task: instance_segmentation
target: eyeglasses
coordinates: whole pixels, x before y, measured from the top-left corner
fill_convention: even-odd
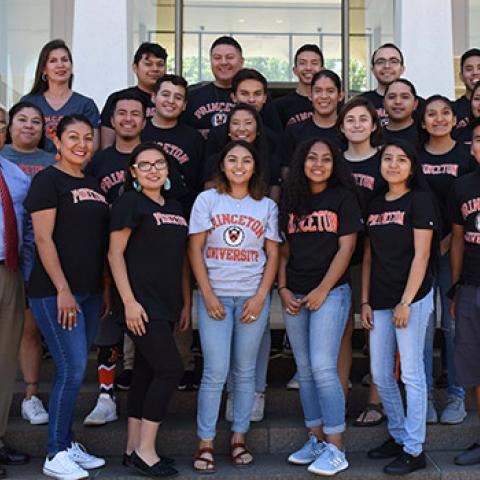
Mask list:
[[[153,163],[143,161],[133,164],[133,167],[137,168],[140,171],[144,172],[148,172],[152,170],[152,168],[153,168],[158,171],[166,169],[168,166],[167,162],[164,160],[158,160]]]
[[[382,67],[387,65],[388,64],[389,64],[393,66],[397,66],[401,64],[401,60],[399,58],[393,57],[388,59],[382,58],[380,58],[374,61],[374,65],[376,66],[380,66]]]

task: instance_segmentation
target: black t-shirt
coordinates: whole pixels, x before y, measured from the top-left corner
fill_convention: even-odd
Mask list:
[[[289,243],[290,254],[287,266],[287,288],[297,294],[306,294],[319,285],[327,272],[333,259],[339,248],[339,237],[350,234],[363,231],[363,224],[360,209],[354,193],[341,187],[331,187],[322,192],[311,196],[311,210],[309,214],[299,216],[293,213],[289,213],[288,231],[284,233]],[[336,287],[348,281],[348,270],[340,278],[335,286]]]
[[[282,159],[281,157],[282,166],[288,166],[293,159],[296,148],[300,144],[311,139],[316,138],[330,141],[341,151],[345,150],[345,145],[339,136],[335,126],[324,128],[317,126],[312,117],[305,121],[288,126],[285,130],[283,140]]]
[[[56,209],[55,223],[52,237],[57,250],[61,267],[73,294],[101,294],[108,234],[109,209],[108,204],[95,179],[88,175],[81,178],[72,176],[51,165],[36,175],[32,181],[31,187],[23,205],[29,213],[50,209]],[[39,298],[57,295],[57,291],[45,270],[37,253],[29,284],[29,297]]]
[[[110,205],[115,199],[119,196],[123,189],[125,178],[125,173],[127,169],[130,156],[130,153],[120,153],[114,145],[95,153],[91,161],[86,165],[84,172],[96,178],[102,191]]]
[[[383,195],[379,195],[370,203],[366,226],[367,234],[370,240],[372,255],[370,291],[370,304],[374,310],[392,309],[400,302],[406,285],[414,254],[414,229],[425,229],[434,230],[437,226],[437,222],[433,200],[430,193],[419,191],[409,191],[397,200],[387,201]],[[432,271],[429,263],[425,277],[413,301],[415,302],[421,299],[428,293],[432,286]]]
[[[467,99],[465,95],[464,95],[453,102],[453,106],[456,117],[457,122],[455,128],[455,130],[461,129],[467,126],[469,122],[471,111],[471,105],[470,100]]]
[[[183,122],[198,130],[202,135],[205,140],[208,136],[209,130],[214,127],[226,123],[227,115],[235,105],[230,97],[231,89],[227,89],[218,87],[212,82],[204,85],[189,87],[187,99],[187,107],[181,118]]]
[[[188,193],[181,200],[185,212],[188,216],[194,201],[197,195],[201,190],[201,178],[203,169],[204,157],[204,141],[200,133],[190,126],[180,123],[171,128],[161,128],[154,126],[150,119],[141,133],[141,138],[143,142],[150,141],[160,144],[173,163],[177,165],[183,179],[188,189]]]
[[[383,127],[383,137],[385,142],[390,141],[394,141],[398,140],[403,141],[409,143],[418,151],[420,148],[420,138],[417,124],[414,122],[412,125],[406,128],[398,130],[390,130],[387,125]]]
[[[111,213],[110,232],[128,228],[132,230],[124,255],[126,263],[129,282],[136,299],[146,311],[150,321],[157,320],[178,321],[183,302],[182,295],[182,271],[185,255],[188,226],[182,212],[182,208],[178,201],[171,199],[161,206],[141,193],[131,190],[126,192],[114,202]],[[117,291],[114,291],[114,306],[120,318],[124,318],[124,307]]]
[[[305,121],[313,116],[313,107],[310,99],[306,96],[298,94],[295,90],[286,95],[279,98],[274,101],[274,104],[277,109],[282,126],[285,128],[289,125]]]
[[[448,204],[449,216],[452,222],[456,224],[464,226],[464,253],[461,277],[461,282],[476,286],[480,286],[480,167],[477,167],[475,171],[464,176],[455,181],[450,192]]]
[[[374,106],[377,111],[380,121],[382,127],[384,127],[388,124],[389,118],[387,113],[384,107],[384,96],[380,95],[376,90],[371,90],[363,93],[361,95],[367,98]],[[418,104],[417,109],[414,111],[413,116],[414,119],[418,124],[420,112],[425,104],[425,100],[421,97],[417,96]]]
[[[469,122],[469,124],[462,128],[458,128],[456,129],[452,132],[452,136],[457,142],[466,144],[470,145],[472,141],[472,137],[473,133],[471,124]]]
[[[453,184],[456,179],[472,171],[476,168],[476,163],[470,153],[469,146],[457,142],[454,148],[449,152],[443,155],[435,155],[428,152],[424,149],[421,150],[419,157],[422,167],[423,173],[438,203],[439,208],[442,213],[442,238],[446,236],[451,230],[446,208],[447,198],[448,193]]]
[[[101,126],[113,129],[112,125],[110,120],[113,114],[113,103],[117,95],[124,93],[133,93],[138,96],[142,100],[146,107],[146,117],[149,118],[153,117],[155,113],[155,105],[152,100],[152,94],[141,89],[137,86],[129,87],[129,88],[112,93],[107,99],[101,113]]]

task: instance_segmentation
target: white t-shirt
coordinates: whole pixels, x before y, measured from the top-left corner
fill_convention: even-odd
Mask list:
[[[255,295],[263,275],[266,258],[264,247],[265,239],[280,242],[278,230],[278,208],[274,201],[266,197],[256,201],[249,195],[241,199],[236,199],[227,194],[220,194],[214,188],[201,193],[195,200],[190,218],[189,233],[193,234],[208,231],[203,253],[210,283],[216,295],[225,296],[251,296]]]

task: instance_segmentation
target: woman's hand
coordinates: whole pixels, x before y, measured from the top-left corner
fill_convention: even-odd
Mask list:
[[[246,324],[255,322],[258,318],[263,308],[264,301],[265,299],[257,294],[257,295],[251,297],[244,303],[240,320],[241,323],[246,323]]]
[[[410,308],[408,305],[399,303],[395,308],[393,313],[393,317],[392,321],[396,328],[406,328],[408,324],[408,320],[410,315]]]
[[[180,316],[180,320],[179,320],[177,328],[179,332],[183,332],[187,331],[190,325],[191,321],[191,306],[189,305],[184,305],[181,311]]]
[[[455,320],[456,307],[457,299],[457,292],[456,292],[453,297],[450,304],[449,309],[450,316],[452,320]]]
[[[294,294],[288,288],[283,288],[279,291],[279,295],[281,300],[282,306],[286,313],[292,316],[296,316],[299,312],[302,304],[302,300],[296,298]]]
[[[57,298],[57,312],[58,310],[57,318],[58,322],[62,327],[64,329],[68,328],[69,332],[73,328],[77,326],[77,315],[80,311],[80,307],[77,303],[75,298],[69,289],[58,291]]]
[[[204,296],[204,300],[206,309],[208,314],[212,319],[217,320],[223,320],[225,316],[225,312],[223,304],[220,301],[213,291],[211,291]]]
[[[136,301],[133,301],[125,304],[125,318],[127,327],[134,335],[141,336],[146,333],[145,323],[149,322],[148,316],[141,304]]]
[[[367,303],[363,303],[361,307],[361,319],[363,328],[370,330],[374,327],[373,321],[373,314],[371,306]]]
[[[321,307],[325,300],[328,295],[328,291],[327,291],[319,286],[312,290],[304,297],[302,302],[308,310],[312,311],[316,311]]]

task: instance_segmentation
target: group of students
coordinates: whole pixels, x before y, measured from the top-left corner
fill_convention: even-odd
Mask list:
[[[245,467],[254,461],[246,442],[250,421],[262,418],[271,337],[268,322],[273,284],[280,296],[286,330],[294,355],[308,441],[287,460],[320,475],[333,475],[349,467],[343,446],[354,312],[359,313],[368,335],[372,381],[368,405],[354,424],[377,425],[386,412],[389,440],[367,453],[371,459],[394,459],[383,468],[388,474],[406,474],[425,467],[424,447],[427,423],[459,423],[465,419],[464,387],[474,387],[480,405],[479,334],[477,326],[480,248],[480,189],[478,180],[480,156],[480,90],[480,50],[471,49],[461,57],[461,74],[467,93],[454,103],[439,94],[422,100],[411,82],[402,77],[405,59],[394,44],[381,45],[372,55],[372,70],[378,82],[377,89],[345,101],[339,75],[324,68],[323,55],[317,45],[304,45],[295,53],[294,72],[299,81],[296,91],[272,101],[267,90],[267,80],[256,70],[243,68],[242,48],[232,37],[220,37],[211,45],[210,56],[215,82],[189,88],[182,77],[165,73],[167,52],[157,44],[143,43],[132,62],[138,85],[109,95],[101,115],[92,100],[72,90],[72,56],[62,40],[51,41],[41,50],[32,91],[7,112],[0,110],[0,175],[4,241],[0,243],[0,271],[18,300],[10,306],[9,345],[2,343],[1,359],[18,354],[27,390],[21,414],[32,423],[49,423],[44,474],[59,479],[79,480],[106,463],[73,440],[72,425],[76,398],[82,383],[91,345],[98,345],[100,397],[84,424],[97,425],[118,419],[112,383],[125,330],[135,351],[128,405],[128,436],[122,464],[152,477],[175,475],[174,459],[157,455],[155,441],[173,392],[187,370],[193,370],[190,350],[192,285],[199,286],[197,321],[204,362],[198,397],[197,420],[198,449],[192,465],[196,473],[216,473],[214,442],[224,386],[228,383],[227,417],[232,421],[231,458],[234,466]],[[442,301],[441,317],[447,363],[449,402],[439,418],[432,399],[433,349],[437,291]],[[47,412],[37,396],[43,337],[57,368]],[[0,443],[0,463],[15,464],[29,459]],[[480,447],[476,445],[454,459],[460,465],[480,463]],[[407,403],[406,415],[395,373],[397,349]],[[0,401],[0,439],[5,431],[8,411]],[[9,208],[13,204],[17,222],[12,230]],[[26,293],[18,269],[20,249]],[[15,372],[11,367],[5,381],[13,383]]]

